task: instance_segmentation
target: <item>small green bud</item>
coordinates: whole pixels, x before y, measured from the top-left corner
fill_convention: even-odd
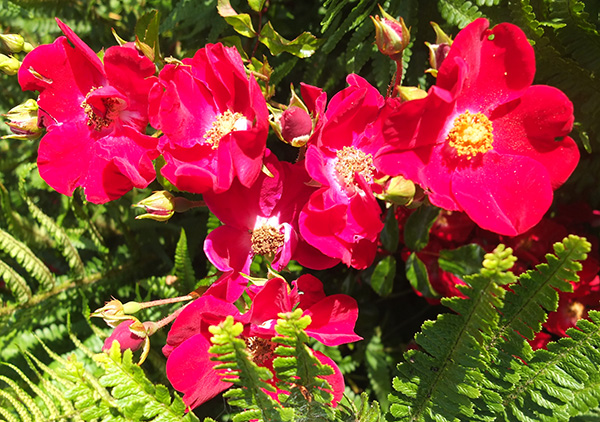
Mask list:
[[[20,67],[21,63],[15,58],[11,56],[7,56],[3,54],[0,54],[0,71],[8,75],[16,75]]]
[[[23,37],[17,34],[0,34],[0,43],[2,46],[3,50],[9,53],[18,53],[24,50],[25,43]]]
[[[8,119],[5,123],[9,126],[14,134],[3,138],[22,139],[37,139],[42,134],[43,129],[38,126],[38,106],[35,100],[30,99],[15,107],[5,114],[3,116]]]
[[[149,197],[133,205],[133,207],[143,208],[147,213],[136,216],[136,219],[152,219],[158,221],[167,221],[172,217],[175,211],[175,204],[174,197],[170,192],[162,190],[164,191],[156,191]]]
[[[376,44],[380,52],[385,55],[389,56],[392,60],[397,61],[401,58],[401,54],[410,42],[410,33],[401,17],[397,20],[387,13],[379,5],[382,17],[376,16],[371,18],[375,26],[376,34]]]
[[[381,180],[380,183],[383,189],[383,192],[376,195],[379,199],[399,205],[408,205],[413,201],[416,193],[416,188],[413,182],[400,176],[393,177]]]

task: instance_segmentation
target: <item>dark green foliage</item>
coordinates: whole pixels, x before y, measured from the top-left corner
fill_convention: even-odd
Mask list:
[[[459,286],[466,298],[442,299],[457,314],[441,314],[435,322],[426,322],[415,338],[422,350],[412,350],[405,355],[406,361],[398,365],[399,376],[394,379],[395,393],[390,396],[392,403],[391,412],[397,420],[451,421],[456,420],[525,420],[566,420],[576,390],[581,395],[578,404],[584,412],[590,408],[581,405],[596,395],[585,389],[584,378],[595,379],[596,370],[585,359],[594,359],[595,353],[593,344],[596,326],[590,322],[580,322],[582,331],[590,335],[582,336],[573,329],[569,340],[563,339],[555,346],[533,352],[524,337],[533,338],[534,333],[539,331],[546,312],[556,310],[558,294],[555,289],[568,290],[572,287],[569,281],[577,281],[581,266],[577,261],[584,260],[590,249],[589,243],[575,236],[570,236],[554,246],[555,254],[547,254],[547,264],[541,264],[517,278],[508,270],[515,261],[510,249],[499,247],[491,254],[486,255],[481,273],[464,277],[469,286]],[[597,313],[591,319],[597,321]]]
[[[122,356],[117,343],[107,354],[101,353],[93,356],[94,362],[88,356],[81,362],[75,355],[71,355],[66,359],[50,351],[45,344],[41,343],[49,354],[55,361],[54,367],[49,367],[29,352],[24,357],[34,376],[29,376],[13,364],[6,364],[12,372],[9,377],[0,376],[0,383],[4,384],[0,397],[8,406],[0,406],[0,415],[8,421],[57,421],[61,420],[88,421],[101,420],[132,421],[198,421],[192,413],[185,413],[185,406],[179,397],[172,398],[167,388],[161,385],[154,385],[145,376],[142,369],[132,362],[132,353],[128,349]],[[85,351],[85,347],[74,337],[77,348]],[[18,381],[24,381],[25,387],[20,387]]]
[[[190,257],[189,257],[186,234],[184,229],[182,227],[180,239],[177,244],[175,255],[175,261],[174,274],[177,278],[177,287],[185,293],[193,290],[195,287],[196,278]]]

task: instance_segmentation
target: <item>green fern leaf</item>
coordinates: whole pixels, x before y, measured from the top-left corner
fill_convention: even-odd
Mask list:
[[[12,293],[18,303],[26,303],[32,297],[32,293],[24,278],[14,270],[14,269],[4,262],[0,260],[0,276]]]
[[[433,419],[439,421],[474,420],[474,400],[481,396],[480,386],[484,380],[482,373],[486,370],[480,345],[485,337],[491,335],[499,320],[497,309],[501,304],[506,291],[502,285],[514,282],[515,277],[507,271],[515,261],[511,251],[500,245],[494,252],[485,256],[484,267],[479,274],[464,277],[469,286],[460,286],[461,291],[467,298],[445,298],[442,303],[454,310],[457,314],[441,314],[435,322],[428,321],[423,324],[422,331],[415,337],[423,351],[412,350],[405,354],[406,362],[398,364],[399,376],[394,379],[393,386],[397,393],[390,394],[391,412],[398,420],[420,421]],[[499,408],[500,396],[492,392],[486,398],[492,408]]]
[[[372,12],[375,6],[375,3],[368,0],[360,0],[358,4],[352,8],[350,12],[339,26],[340,27],[328,26],[328,31],[323,35],[326,40],[321,49],[324,54],[331,53],[345,34],[359,26],[361,24],[370,24],[370,22],[365,22],[365,20]]]
[[[173,271],[178,280],[178,285],[183,287],[185,290],[190,291],[195,288],[196,278],[190,257],[188,252],[187,239],[185,231],[182,227],[179,240],[176,248],[174,261],[176,262]]]
[[[439,10],[442,16],[449,24],[458,26],[461,29],[476,19],[482,16],[482,14],[479,10],[478,7],[469,1],[455,0],[440,0],[438,4]]]
[[[57,225],[55,221],[35,205],[31,199],[27,196],[23,186],[21,193],[32,215],[40,224],[43,229],[46,230],[55,241],[58,249],[66,260],[76,281],[85,277],[85,268],[82,260],[77,250],[73,245],[66,232],[61,227]]]
[[[106,372],[99,378],[99,382],[102,387],[112,387],[111,394],[116,401],[118,406],[123,409],[124,413],[134,420],[176,421],[186,421],[197,420],[192,413],[187,413],[184,418],[183,412],[175,412],[172,406],[170,397],[164,386],[155,386],[148,380],[140,367],[132,362],[132,352],[127,350],[121,355],[119,344],[115,342],[108,353],[95,355],[94,359]],[[175,397],[174,401],[180,401],[180,397]]]
[[[321,377],[333,374],[333,369],[326,365],[321,364],[312,351],[306,344],[308,337],[304,331],[310,324],[311,320],[309,316],[303,316],[303,311],[299,308],[288,314],[280,314],[275,329],[279,336],[273,337],[272,342],[279,345],[273,351],[277,356],[272,363],[278,379],[288,385],[280,386],[281,389],[289,390],[290,394],[281,401],[287,407],[292,406],[302,410],[302,417],[308,420],[332,420],[333,412],[329,404],[332,400],[331,387],[327,381]]]
[[[1,229],[0,230],[0,250],[5,252],[19,263],[32,277],[38,281],[42,290],[46,291],[51,289],[54,285],[54,277],[48,268],[34,253],[28,246],[16,239],[8,233]]]
[[[240,386],[226,391],[223,396],[228,399],[229,404],[246,410],[234,416],[234,422],[248,421],[255,419],[260,421],[279,420],[283,421],[290,420],[289,412],[285,412],[281,405],[272,399],[265,391],[275,391],[272,385],[264,382],[272,378],[271,372],[266,368],[257,366],[249,357],[245,342],[237,337],[242,333],[243,327],[241,323],[234,323],[233,318],[229,316],[220,324],[209,328],[212,335],[211,340],[213,344],[208,352],[218,355],[210,359],[219,362],[214,368],[221,373],[223,381],[230,382]]]

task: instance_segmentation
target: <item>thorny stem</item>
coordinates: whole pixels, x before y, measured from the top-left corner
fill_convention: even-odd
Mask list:
[[[392,96],[395,97],[399,96],[399,89],[398,89],[401,84],[403,75],[403,58],[402,60],[403,53],[400,53],[400,57],[396,60],[396,69],[394,87],[393,86]]]
[[[191,295],[180,296],[182,297],[170,298],[163,299],[152,301],[139,303],[141,309],[167,304],[176,303],[184,301],[191,300],[197,298],[197,296],[189,294]]]

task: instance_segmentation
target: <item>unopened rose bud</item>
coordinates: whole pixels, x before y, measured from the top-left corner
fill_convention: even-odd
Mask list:
[[[10,128],[14,135],[9,135],[3,138],[24,139],[36,139],[42,134],[43,129],[38,126],[38,106],[35,100],[30,99],[15,107],[6,114],[2,115],[9,120],[5,122]]]
[[[282,113],[280,118],[281,132],[284,141],[292,145],[305,144],[308,140],[311,134],[313,127],[313,123],[311,118],[307,111],[297,106],[291,106]]]
[[[18,53],[23,51],[25,44],[24,40],[22,36],[17,34],[0,34],[0,43],[2,46],[3,50],[9,53]]]
[[[3,54],[0,54],[0,71],[8,75],[13,75],[17,74],[21,64],[17,59],[11,56],[7,56]]]
[[[379,199],[399,205],[408,205],[413,201],[416,192],[416,188],[413,182],[401,176],[395,176],[381,181],[383,191],[376,195]]]
[[[409,44],[410,40],[410,33],[401,17],[397,20],[387,13],[379,5],[382,17],[376,16],[371,18],[375,26],[376,34],[376,44],[380,52],[395,61],[397,61],[401,58],[401,54]]]
[[[91,313],[91,317],[102,317],[109,326],[114,327],[118,326],[123,320],[128,319],[124,310],[123,304],[117,299],[113,299],[112,301],[106,302],[104,306],[98,309]]]
[[[143,208],[147,213],[136,216],[136,219],[152,219],[158,221],[166,221],[171,218],[175,211],[174,197],[169,191],[155,191],[151,196],[133,205],[133,207]]]
[[[135,351],[139,349],[145,341],[146,336],[140,336],[134,333],[130,330],[130,326],[136,324],[141,324],[140,322],[134,319],[130,319],[123,321],[115,327],[112,333],[105,341],[102,350],[107,352],[111,347],[114,340],[118,341],[122,353],[123,352],[128,349]]]
[[[435,22],[430,22],[436,34],[436,40],[435,44],[425,43],[429,49],[430,53],[429,57],[429,61],[431,68],[427,71],[437,77],[437,71],[448,54],[449,51],[452,44],[452,40]]]
[[[185,212],[192,208],[197,207],[205,206],[204,201],[193,201],[183,197],[174,197],[169,191],[155,191],[151,196],[131,206],[133,207],[142,208],[148,213],[136,216],[136,219],[153,219],[157,221],[166,221],[170,219],[175,212]]]

